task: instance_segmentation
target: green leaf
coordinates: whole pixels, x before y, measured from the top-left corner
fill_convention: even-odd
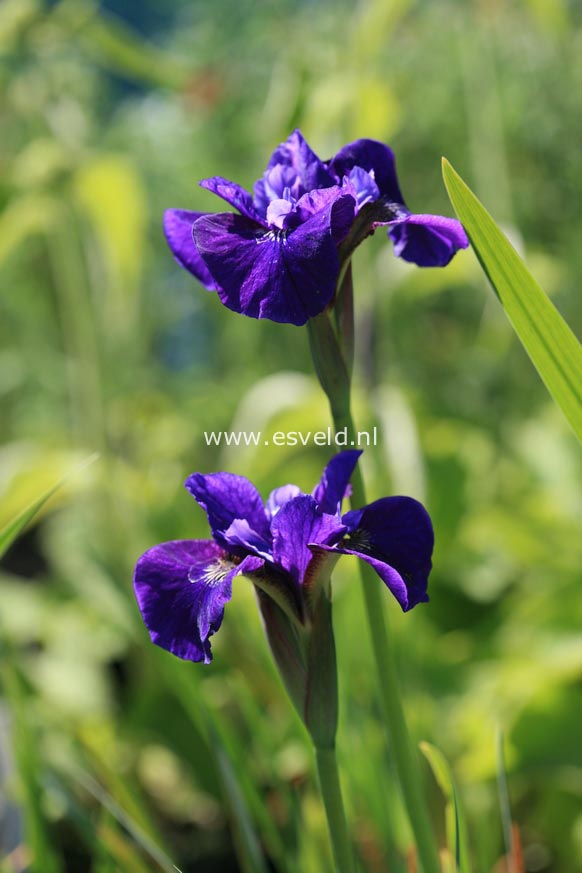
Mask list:
[[[467,830],[466,821],[455,783],[447,761],[443,754],[434,746],[426,742],[421,742],[420,747],[430,766],[434,776],[446,800],[445,816],[446,822],[447,845],[455,863],[455,868],[458,873],[470,873]]]
[[[582,346],[547,296],[534,279],[519,256],[483,206],[448,162],[443,158],[443,176],[451,202],[466,231],[478,259],[502,304],[513,327],[550,393],[568,420],[578,438],[582,441]]]
[[[0,531],[0,560],[8,549],[19,535],[44,505],[63,484],[66,479],[62,479],[26,508],[4,527]],[[77,469],[81,469],[94,461],[97,457],[97,454],[91,456]]]

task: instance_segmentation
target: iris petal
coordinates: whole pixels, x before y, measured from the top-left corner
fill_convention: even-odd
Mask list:
[[[360,139],[349,144],[342,148],[329,163],[329,170],[340,184],[344,176],[349,176],[354,167],[359,167],[367,172],[374,171],[374,180],[383,198],[400,203],[404,203],[398,182],[396,173],[394,153],[389,147],[378,141],[366,139]]]
[[[264,224],[264,219],[255,207],[252,197],[243,187],[221,176],[216,176],[200,181],[200,186],[213,192],[239,211],[244,216],[260,224]]]
[[[264,215],[271,199],[283,197],[284,188],[288,188],[295,201],[305,193],[320,188],[326,188],[334,184],[334,180],[324,164],[313,151],[307,143],[300,131],[296,129],[287,139],[276,148],[270,159],[264,176],[254,186],[254,202]]]
[[[308,544],[326,544],[338,540],[348,530],[337,517],[319,511],[316,501],[310,495],[301,495],[287,502],[274,517],[271,526],[273,538],[273,561],[289,573],[298,585],[302,583],[308,565],[313,557]]]
[[[169,246],[177,262],[196,277],[208,290],[217,290],[217,285],[209,272],[196,247],[193,237],[193,228],[194,222],[207,213],[175,209],[167,209],[164,214],[164,232]]]
[[[394,251],[396,255],[419,266],[427,267],[429,266],[442,267],[447,265],[458,250],[467,247],[469,242],[461,223],[454,219],[441,216],[420,214],[413,214],[390,224],[388,233],[394,244]]]
[[[309,318],[319,314],[333,297],[339,269],[338,253],[331,232],[331,214],[341,201],[336,201],[330,209],[316,215],[293,231],[266,231],[246,218],[226,213],[207,216],[196,221],[194,233],[197,247],[214,280],[220,285],[220,300],[230,309],[253,318],[268,318],[276,322],[303,325]]]
[[[321,511],[334,515],[341,509],[341,503],[346,494],[351,476],[362,451],[358,450],[349,450],[336,454],[329,462],[324,470],[320,481],[314,490],[313,495]]]
[[[210,638],[220,627],[226,603],[231,599],[233,576],[257,568],[257,558],[246,559],[237,565],[231,561],[214,541],[168,541],[150,549],[137,562],[134,575],[134,587],[136,598],[146,626],[154,643],[183,659],[208,663],[212,660]]]
[[[229,542],[226,532],[235,520],[246,520],[251,530],[262,540],[268,540],[270,536],[268,522],[261,496],[253,484],[244,477],[224,472],[208,474],[193,473],[185,482],[185,486],[202,508],[206,511],[213,536],[219,544],[226,548],[239,545],[237,541]]]
[[[301,494],[301,490],[297,485],[289,484],[273,490],[269,496],[266,505],[267,516],[272,519],[285,503]]]
[[[434,535],[429,515],[421,504],[412,498],[398,496],[380,499],[362,509],[348,512],[341,519],[350,531],[350,536],[336,548],[339,552],[358,556],[370,563],[388,586],[404,610],[408,610],[418,603],[428,600],[427,592],[428,578],[432,566],[431,559],[434,543]]]

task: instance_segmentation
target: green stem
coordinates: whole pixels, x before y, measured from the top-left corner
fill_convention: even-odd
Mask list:
[[[315,747],[316,760],[321,792],[323,799],[337,873],[354,873],[355,869],[352,848],[348,832],[342,797],[335,752],[335,748],[321,748]]]
[[[360,568],[365,605],[376,665],[382,710],[405,803],[414,835],[418,854],[423,873],[441,873],[438,853],[424,796],[418,754],[410,739],[403,709],[396,669],[385,618],[383,591],[372,568],[362,560]],[[308,322],[310,345],[316,371],[322,386],[328,397],[336,433],[345,429],[348,444],[357,445],[356,432],[351,413],[351,381],[345,361],[342,339],[333,328],[328,313],[324,313]],[[355,510],[367,504],[364,482],[360,469],[357,465],[351,480],[351,505]]]
[[[424,873],[440,873],[440,865],[434,836],[425,802],[417,751],[413,746],[409,735],[400,693],[395,661],[391,648],[384,611],[383,592],[375,573],[367,563],[360,561],[359,566],[367,615],[377,670],[382,708],[392,747],[395,764],[417,847],[419,859]],[[350,500],[353,508],[360,508],[367,503],[364,483],[360,468],[356,467],[351,479],[352,493]],[[341,416],[334,416],[334,427],[336,431],[347,427],[348,445],[355,436],[355,429],[350,411]]]

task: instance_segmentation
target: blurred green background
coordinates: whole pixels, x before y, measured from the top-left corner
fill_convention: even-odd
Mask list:
[[[293,2],[117,0],[4,0],[0,5],[0,526],[95,451],[100,459],[73,475],[2,562],[0,573],[0,780],[0,869],[37,871],[140,871],[321,873],[332,869],[308,744],[271,664],[251,591],[239,583],[208,667],[183,663],[150,644],[132,596],[132,568],[141,551],[162,540],[207,535],[205,518],[181,485],[189,472],[225,469],[249,476],[263,492],[290,480],[310,491],[330,453],[327,449],[220,449],[205,446],[204,430],[312,430],[329,425],[327,406],[310,370],[306,331],[232,315],[173,262],[160,229],[164,207],[217,210],[218,202],[195,183],[217,173],[249,185],[260,176],[272,150],[297,124],[323,159],[358,136],[380,138],[395,148],[402,188],[413,211],[451,213],[440,175],[440,156],[445,154],[507,231],[578,336],[582,335],[582,149],[582,5],[571,0]],[[426,502],[438,535],[429,604],[404,617],[387,594],[386,603],[412,732],[440,747],[452,765],[467,810],[475,873],[502,872],[503,840],[496,786],[495,730],[505,731],[508,788],[528,872],[574,873],[582,867],[582,627],[579,454],[567,425],[553,406],[470,252],[461,253],[447,270],[419,270],[396,260],[381,232],[355,255],[358,344],[356,414],[361,428],[378,425],[383,444],[363,458],[371,498],[405,492]],[[404,872],[410,838],[379,724],[370,651],[355,568],[348,560],[338,568],[335,604],[341,699],[339,745],[346,795],[363,870]],[[426,767],[427,792],[437,830],[444,843],[443,797]]]

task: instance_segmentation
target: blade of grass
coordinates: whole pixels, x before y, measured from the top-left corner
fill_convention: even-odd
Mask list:
[[[582,441],[582,347],[570,328],[528,270],[522,260],[480,202],[449,163],[443,157],[443,177],[452,204],[467,233],[476,255],[520,340],[551,395],[566,417],[578,438]]]
[[[202,682],[198,687],[198,694],[194,692],[194,679],[165,658],[162,662],[172,689],[196,727],[205,738],[220,776],[222,790],[229,809],[238,859],[243,869],[257,873],[266,873],[266,864],[255,831],[255,822],[258,827],[270,854],[284,871],[288,868],[285,847],[264,801],[246,771],[240,749],[225,719],[204,701]]]
[[[498,727],[496,748],[497,766],[497,784],[505,847],[508,873],[523,873],[523,865],[521,859],[521,853],[517,828],[513,825],[505,765],[504,746],[504,735],[502,729]]]
[[[22,511],[0,531],[0,560],[4,555],[8,549],[20,534],[53,495],[59,490],[70,475],[83,469],[97,459],[98,455],[94,454],[90,456],[78,467],[70,474],[62,479],[53,486],[40,497]]]
[[[455,864],[458,873],[470,873],[466,820],[453,775],[446,759],[439,749],[427,742],[421,742],[420,747],[428,762],[435,778],[446,800],[445,814],[447,838],[447,845]]]

